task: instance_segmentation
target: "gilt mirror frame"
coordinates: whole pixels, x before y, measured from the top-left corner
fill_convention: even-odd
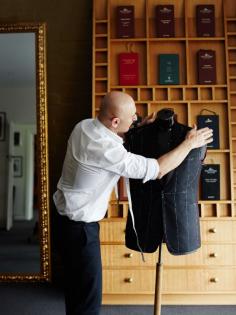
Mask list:
[[[47,91],[46,68],[46,23],[0,23],[0,34],[5,33],[25,33],[29,32],[35,34],[36,70],[36,105],[37,127],[37,141],[38,153],[37,157],[38,161],[38,170],[39,216],[39,228],[40,256],[40,272],[32,274],[28,273],[0,273],[0,282],[26,282],[49,281],[51,278],[50,240],[49,211],[49,192],[48,169],[48,127],[47,104]]]

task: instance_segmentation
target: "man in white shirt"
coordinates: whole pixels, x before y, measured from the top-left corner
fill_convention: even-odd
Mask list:
[[[134,100],[127,94],[120,92],[110,92],[104,97],[99,114],[97,118],[84,120],[76,125],[69,139],[61,177],[58,183],[54,199],[56,207],[63,220],[63,258],[65,269],[65,291],[66,315],[98,315],[101,303],[102,287],[101,273],[102,275],[99,235],[99,221],[104,218],[107,208],[111,192],[121,176],[132,178],[143,179],[143,182],[160,178],[180,164],[192,149],[212,142],[212,130],[205,128],[197,130],[195,126],[187,135],[185,140],[176,148],[156,160],[137,155],[126,151],[121,135],[128,131],[130,127],[137,118]]]

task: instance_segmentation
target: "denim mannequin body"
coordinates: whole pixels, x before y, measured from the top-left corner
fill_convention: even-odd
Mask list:
[[[206,147],[202,147],[191,151],[182,163],[177,168],[170,172],[161,179],[147,182],[144,185],[141,180],[130,179],[130,187],[135,224],[138,236],[140,246],[143,252],[155,252],[160,244],[164,241],[170,253],[177,255],[181,255],[189,253],[199,248],[201,243],[200,239],[199,216],[198,203],[197,205],[198,184],[202,162],[206,153]],[[187,133],[190,128],[177,122],[173,122],[172,126],[165,126],[157,119],[154,123],[138,128],[134,128],[130,130],[127,136],[127,147],[130,152],[153,158],[157,158],[174,148],[183,141]],[[133,230],[131,217],[129,213],[127,220],[126,229],[126,246],[131,249],[139,251],[136,236]]]

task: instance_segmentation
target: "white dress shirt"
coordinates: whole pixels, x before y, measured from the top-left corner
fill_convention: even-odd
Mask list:
[[[159,166],[157,160],[148,158],[128,152],[124,147],[122,138],[107,128],[97,119],[86,119],[77,124],[72,132],[68,142],[67,150],[63,166],[62,174],[57,186],[57,190],[53,197],[57,209],[60,214],[68,216],[71,219],[76,221],[95,222],[103,219],[107,211],[110,195],[121,176],[129,178],[143,179],[143,182],[157,178],[159,171]]]

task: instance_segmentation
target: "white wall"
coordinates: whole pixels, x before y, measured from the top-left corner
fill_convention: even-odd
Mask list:
[[[1,97],[0,102],[0,111],[6,113],[7,125],[11,120],[14,124],[23,125],[34,125],[34,129],[36,129],[36,91],[35,86],[28,87],[26,86],[22,86],[20,87],[5,87],[0,88],[0,93]],[[7,127],[6,141],[0,141],[0,228],[5,228],[6,218],[5,213],[6,207],[7,189],[7,165],[8,167],[7,157],[9,153],[8,150],[8,141],[9,131]],[[15,155],[19,155],[22,153],[16,149]],[[19,187],[21,181],[19,178],[17,185]]]

